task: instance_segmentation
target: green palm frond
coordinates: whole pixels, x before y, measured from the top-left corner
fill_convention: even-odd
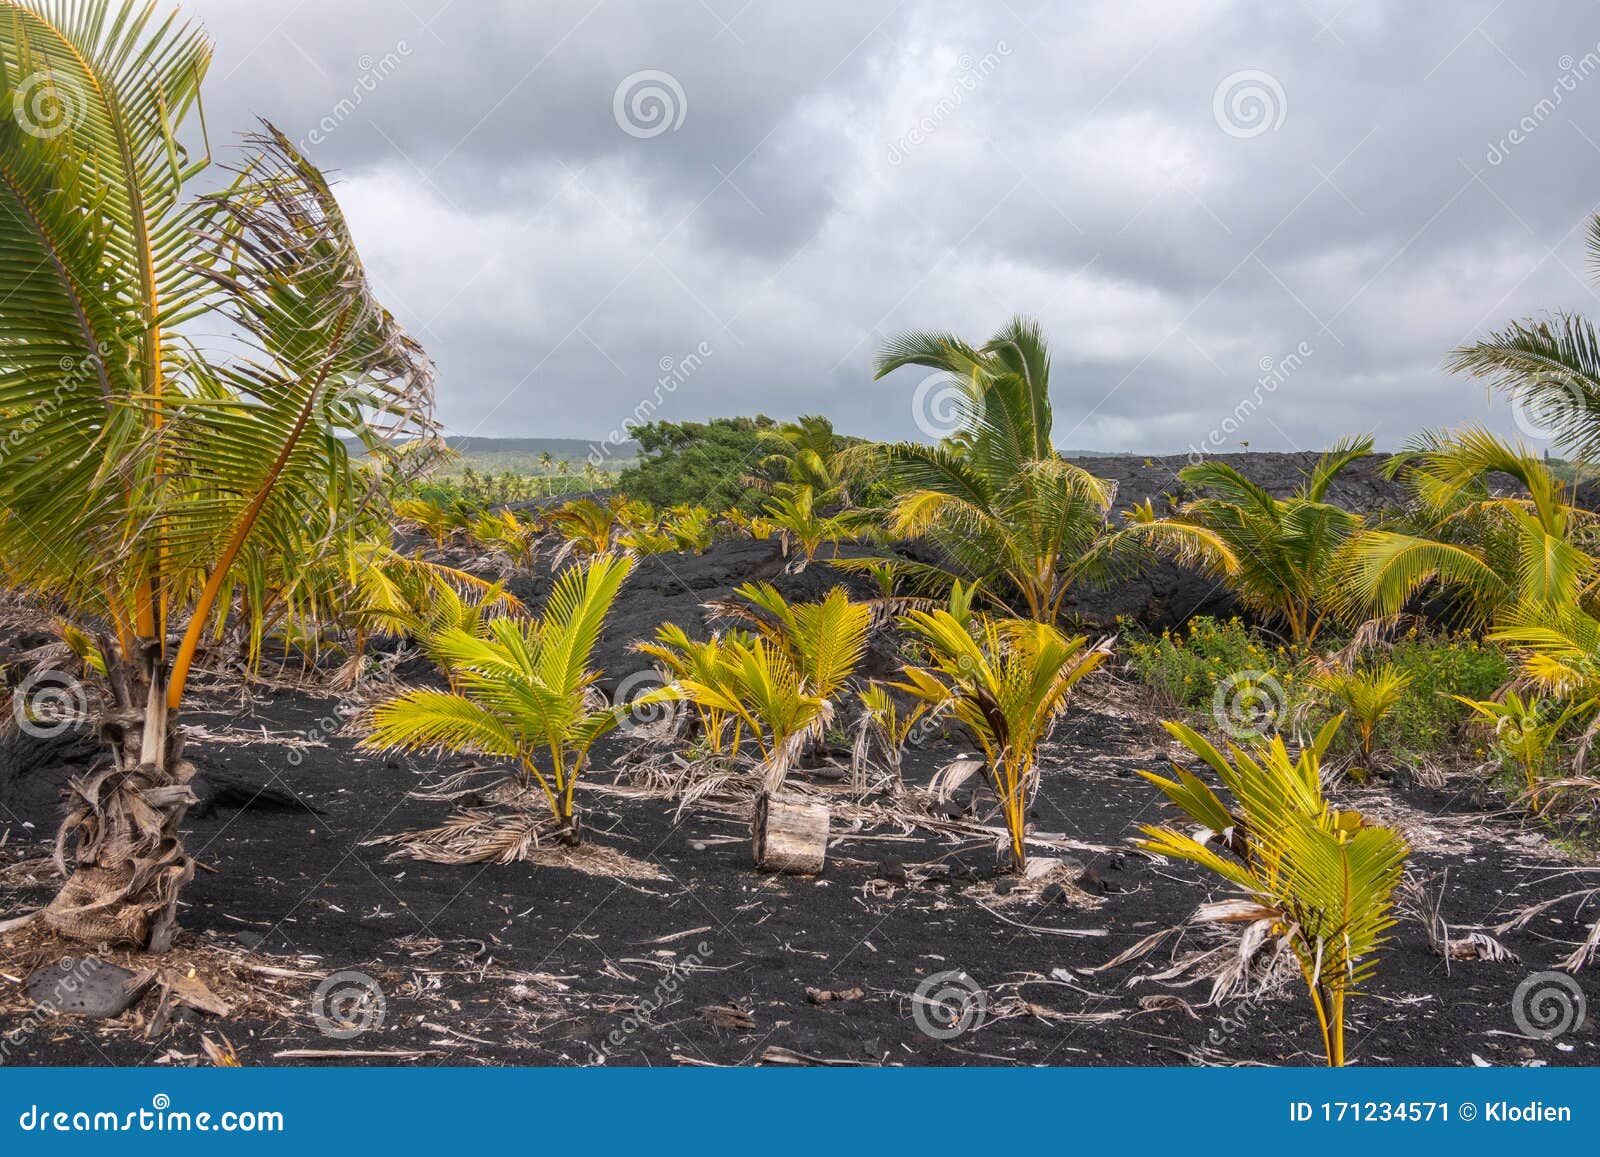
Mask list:
[[[1543,429],[1552,432],[1555,447],[1581,460],[1593,460],[1600,451],[1600,337],[1587,319],[1573,314],[1557,313],[1546,317],[1513,322],[1481,341],[1452,351],[1446,367],[1482,380],[1505,394]]]
[[[505,758],[516,757],[521,749],[519,738],[501,718],[483,706],[462,695],[418,689],[377,706],[372,713],[372,727],[365,743],[374,748],[416,751],[444,751],[467,752]]]
[[[1311,502],[1320,503],[1325,500],[1327,489],[1338,475],[1352,463],[1372,455],[1374,442],[1371,435],[1354,438],[1342,438],[1328,451],[1322,455],[1306,481],[1301,495]]]

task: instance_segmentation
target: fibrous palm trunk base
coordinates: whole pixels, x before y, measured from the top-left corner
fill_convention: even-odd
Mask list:
[[[150,660],[136,673],[119,666],[110,675],[114,708],[100,721],[100,732],[110,749],[110,762],[71,782],[67,816],[57,836],[56,860],[67,881],[42,914],[45,924],[71,939],[167,951],[177,930],[177,903],[182,888],[193,878],[195,863],[184,851],[179,829],[189,805],[196,801],[188,786],[196,767],[181,758],[181,740],[167,707],[159,665]]]

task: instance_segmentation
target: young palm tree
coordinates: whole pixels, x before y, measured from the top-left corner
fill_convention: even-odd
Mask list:
[[[715,633],[704,642],[694,640],[677,624],[668,622],[658,627],[655,640],[634,642],[631,649],[656,660],[660,668],[676,683],[692,682],[709,687],[717,684],[734,651],[749,648],[755,641],[754,636],[742,631]],[[738,714],[724,707],[720,699],[710,701],[692,699],[698,715],[707,749],[713,756],[721,756],[730,750],[737,751],[743,733]]]
[[[1363,517],[1326,502],[1327,489],[1341,470],[1372,452],[1372,438],[1340,440],[1317,464],[1294,495],[1279,500],[1225,463],[1213,460],[1183,468],[1178,477],[1187,485],[1205,492],[1167,517],[1158,517],[1149,502],[1133,509],[1116,543],[1134,541],[1221,578],[1248,608],[1283,625],[1294,643],[1313,643],[1331,609],[1336,593],[1329,580],[1334,558],[1345,542],[1365,525]]]
[[[714,732],[720,736],[728,720],[736,724],[732,751],[737,753],[740,736],[748,737],[759,749],[756,761],[765,794],[779,791],[790,766],[833,718],[837,703],[863,656],[872,615],[869,605],[850,601],[843,587],[835,587],[818,603],[790,603],[769,583],[744,584],[734,592],[749,604],[722,601],[710,605],[718,615],[743,621],[755,634],[733,633],[716,641],[713,648],[690,651],[675,635],[668,654],[644,645],[638,648],[663,659],[678,676],[672,685],[640,698],[640,704],[685,699],[701,711],[710,735],[713,719],[721,721]]]
[[[433,539],[436,547],[441,551],[454,535],[467,525],[466,515],[455,504],[429,498],[414,497],[402,499],[396,502],[394,508],[397,518],[416,527]]]
[[[591,687],[600,674],[589,666],[605,618],[632,564],[628,558],[602,553],[565,570],[554,586],[541,621],[504,617],[491,620],[477,632],[451,626],[431,637],[428,652],[450,671],[455,691],[413,690],[374,708],[371,733],[362,743],[373,750],[466,752],[511,761],[523,789],[543,794],[557,839],[573,846],[581,840],[574,795],[593,744],[618,725],[622,708],[595,704]],[[502,859],[501,847],[485,853]],[[530,842],[518,839],[514,845],[525,849]]]
[[[535,559],[541,528],[536,520],[520,518],[510,510],[484,512],[472,521],[468,529],[472,539],[478,546],[502,556],[514,570],[523,571],[531,570]]]
[[[1413,677],[1400,671],[1390,662],[1372,668],[1352,670],[1332,669],[1320,673],[1315,680],[1315,685],[1340,705],[1356,724],[1363,767],[1370,770],[1374,755],[1373,748],[1378,727],[1403,697]]]
[[[937,447],[913,441],[845,450],[842,463],[850,470],[877,469],[899,494],[890,513],[889,530],[903,536],[926,536],[947,554],[949,565],[933,567],[896,563],[909,579],[986,578],[985,597],[1013,606],[1038,622],[1056,622],[1074,582],[1098,571],[1104,560],[1094,548],[1104,539],[1115,486],[1057,457],[1051,442],[1050,367],[1048,349],[1038,323],[1017,317],[978,349],[949,334],[909,333],[891,341],[877,359],[877,378],[914,364],[946,373],[960,428]],[[866,560],[845,564],[856,570],[873,564]]]
[[[1200,918],[1265,925],[1266,938],[1287,945],[1298,962],[1319,1021],[1328,1065],[1345,1064],[1345,1005],[1376,968],[1375,955],[1393,922],[1391,897],[1401,878],[1409,847],[1396,830],[1368,825],[1358,812],[1331,809],[1323,794],[1320,762],[1344,717],[1340,715],[1325,725],[1312,744],[1292,760],[1280,736],[1242,748],[1230,746],[1231,760],[1186,725],[1168,722],[1164,727],[1214,771],[1235,800],[1233,810],[1199,777],[1174,764],[1175,780],[1142,771],[1202,831],[1198,837],[1176,828],[1145,825],[1141,846],[1158,854],[1193,862],[1221,876],[1244,893],[1245,901],[1203,906]]]
[[[1012,865],[1019,874],[1026,868],[1026,811],[1037,785],[1037,750],[1055,719],[1065,708],[1074,685],[1105,661],[1109,646],[1088,647],[1085,637],[1069,638],[1050,625],[1029,620],[1006,620],[984,617],[963,618],[945,609],[930,612],[913,610],[900,621],[930,649],[929,666],[907,666],[901,682],[889,684],[953,718],[970,732],[984,753],[988,779],[999,800],[1010,840]]]
[[[706,507],[698,505],[679,505],[669,509],[662,519],[661,531],[670,537],[676,551],[702,554],[712,546],[716,535],[716,528],[711,511]]]
[[[616,507],[599,503],[587,497],[564,504],[546,516],[547,526],[565,541],[563,555],[570,553],[583,558],[610,552],[618,534],[625,527]]]
[[[796,420],[758,431],[758,441],[771,451],[758,463],[765,476],[751,478],[752,483],[763,489],[773,489],[777,486],[810,487],[819,506],[832,506],[848,501],[846,481],[839,468],[839,454],[847,441],[835,432],[831,420],[822,415],[802,415]]]
[[[22,115],[0,117],[0,266],[9,272],[0,312],[0,409],[10,429],[0,481],[0,556],[11,584],[66,608],[100,635],[110,707],[98,723],[112,750],[110,761],[77,780],[57,848],[70,877],[43,917],[63,934],[164,950],[175,932],[178,895],[195,870],[178,834],[195,768],[183,758],[178,720],[199,646],[233,615],[259,619],[265,592],[293,586],[299,571],[353,533],[354,513],[383,497],[382,484],[365,485],[340,435],[353,433],[381,456],[385,443],[364,418],[379,414],[391,424],[424,429],[432,379],[425,357],[374,298],[337,203],[321,174],[270,124],[246,141],[248,157],[231,185],[195,198],[187,190],[209,158],[192,151],[183,134],[212,54],[197,28],[158,17],[153,5],[0,0],[0,102],[20,108],[24,89],[64,116],[45,131]],[[203,317],[206,331],[232,330],[213,355],[185,337],[186,325]]]
[[[843,511],[830,515],[819,514],[815,492],[810,485],[791,486],[784,484],[764,505],[765,521],[780,533],[783,550],[786,555],[798,548],[800,557],[797,568],[802,569],[814,561],[817,552],[824,543],[854,540],[872,528],[872,519],[862,511]]]
[[[1595,706],[1593,699],[1562,704],[1534,696],[1524,699],[1517,691],[1507,689],[1501,701],[1480,701],[1458,696],[1450,696],[1467,707],[1492,728],[1496,745],[1523,775],[1529,802],[1536,803],[1541,791],[1541,779],[1547,769],[1549,755],[1556,746],[1561,732],[1570,722]]]
[[[931,717],[934,706],[924,701],[914,701],[908,709],[902,707],[882,684],[873,683],[859,693],[861,712],[857,724],[857,732],[852,754],[852,773],[858,787],[865,788],[865,772],[872,745],[876,742],[886,768],[891,774],[896,785],[901,783],[904,752],[918,726]]]
[[[831,719],[831,701],[811,690],[789,654],[767,638],[758,638],[724,642],[719,651],[718,664],[707,679],[696,676],[676,680],[671,686],[641,697],[640,703],[685,699],[702,711],[736,722],[734,751],[741,737],[748,736],[757,747],[756,766],[765,796],[778,791],[798,755],[800,746]]]
[[[851,601],[844,587],[834,586],[819,603],[790,603],[773,585],[763,582],[743,584],[733,592],[749,606],[727,601],[709,604],[714,613],[746,622],[790,661],[809,690],[829,702],[835,700],[856,669],[864,653],[871,620],[870,606]]]

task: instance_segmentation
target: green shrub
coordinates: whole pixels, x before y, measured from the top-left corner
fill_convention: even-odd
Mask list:
[[[1276,681],[1270,692],[1282,720],[1293,717],[1300,725],[1313,727],[1333,713],[1329,704],[1318,702],[1318,669],[1326,664],[1325,654],[1278,645],[1237,619],[1222,621],[1201,615],[1180,631],[1126,639],[1123,649],[1137,677],[1171,706],[1203,713],[1202,729],[1217,730],[1210,718],[1220,687],[1225,697],[1243,672],[1251,672],[1251,682]],[[1421,756],[1460,750],[1475,741],[1466,729],[1471,711],[1454,697],[1488,699],[1512,674],[1505,652],[1468,634],[1430,635],[1414,629],[1396,641],[1386,654],[1375,651],[1358,662],[1357,671],[1366,672],[1385,662],[1407,681],[1403,694],[1378,725],[1376,746],[1387,751]]]
[[[1511,677],[1511,666],[1504,652],[1469,635],[1428,636],[1413,630],[1394,644],[1389,660],[1411,680],[1403,699],[1386,720],[1380,736],[1392,748],[1415,753],[1436,752],[1471,742],[1466,729],[1472,711],[1450,696],[1458,695],[1470,699],[1487,699]]]
[[[1158,637],[1128,640],[1123,648],[1139,678],[1173,706],[1210,709],[1217,689],[1238,672],[1251,671],[1274,678],[1284,686],[1285,694],[1292,696],[1300,661],[1287,647],[1269,646],[1237,618],[1221,621],[1206,615],[1191,620],[1181,634],[1165,631]]]

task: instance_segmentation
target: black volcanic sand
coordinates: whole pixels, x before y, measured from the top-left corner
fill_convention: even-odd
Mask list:
[[[995,894],[993,845],[899,837],[898,826],[837,838],[821,878],[766,877],[751,868],[741,825],[706,812],[673,824],[669,802],[588,794],[590,839],[660,868],[663,880],[619,882],[562,867],[390,863],[363,839],[428,824],[443,816],[442,805],[406,799],[428,761],[397,761],[353,753],[353,741],[335,736],[292,767],[270,742],[194,750],[203,772],[269,781],[322,812],[219,806],[190,825],[189,846],[208,867],[189,887],[183,921],[189,935],[262,964],[317,974],[279,984],[286,1015],[174,1024],[149,1042],[121,1023],[60,1020],[11,1049],[14,1063],[148,1063],[165,1053],[194,1054],[201,1031],[227,1033],[245,1064],[276,1063],[273,1053],[295,1049],[421,1050],[420,1063],[581,1064],[604,1047],[609,1064],[754,1063],[772,1046],[835,1062],[928,1064],[1187,1064],[1205,1044],[1214,1063],[1314,1064],[1315,1032],[1305,1000],[1294,990],[1256,1005],[1205,1009],[1142,999],[1168,993],[1198,1007],[1209,988],[1129,982],[1165,967],[1171,952],[1096,975],[1051,972],[1092,968],[1220,893],[1196,872],[1121,850],[1136,823],[1161,814],[1134,768],[1155,765],[1149,725],[1106,708],[1076,711],[1051,742],[1035,825],[1117,851],[1081,855],[1093,895],[1009,903]],[[1503,939],[1522,963],[1446,962],[1430,952],[1422,925],[1403,919],[1367,998],[1352,1005],[1351,1059],[1363,1064],[1600,1063],[1593,1022],[1553,1043],[1520,1038],[1510,1015],[1513,990],[1530,973],[1550,968],[1584,930],[1568,904]],[[1346,800],[1402,822],[1418,844],[1413,867],[1443,880],[1442,916],[1454,926],[1496,923],[1517,907],[1571,888],[1542,869],[1563,861],[1541,838],[1484,809],[1495,805],[1463,777],[1444,790],[1382,786]],[[387,1004],[384,1024],[352,1041],[327,1039],[311,1020],[315,976],[348,968],[379,978]],[[918,1031],[911,995],[926,975],[961,969],[984,988],[990,1016],[977,1030],[943,1042]],[[212,729],[311,730],[337,703],[286,692],[267,696],[245,714],[195,716]],[[15,859],[44,854],[51,809],[35,807],[31,832],[13,810],[6,850]],[[898,883],[907,867],[936,860],[950,867],[951,882]],[[2,897],[8,912],[45,898],[46,886],[10,886]],[[669,986],[661,966],[693,953],[706,967]],[[1016,927],[1000,917],[1038,928],[1105,930],[1101,938],[1062,937]],[[860,999],[812,1003],[806,990],[861,991]],[[954,748],[914,754],[914,781]],[[754,1027],[740,1027],[706,1008],[738,1008]],[[1592,1005],[1600,998],[1592,970],[1579,977]],[[615,776],[602,756],[596,782]]]
[[[1155,975],[1209,939],[1193,929],[1138,962],[1090,973],[1153,932],[1183,923],[1200,903],[1227,894],[1195,868],[1155,863],[1129,846],[1139,824],[1168,815],[1135,769],[1165,767],[1165,737],[1131,691],[1104,673],[1058,727],[1046,751],[1033,829],[1073,841],[1075,865],[1058,870],[1059,887],[1018,891],[995,875],[993,841],[956,838],[894,820],[872,825],[837,816],[826,871],[818,878],[766,876],[753,870],[744,821],[703,806],[674,820],[675,801],[627,794],[621,737],[599,747],[584,804],[590,841],[650,866],[659,879],[621,879],[543,864],[445,866],[395,859],[364,841],[441,822],[448,808],[407,794],[468,761],[374,757],[334,730],[339,698],[292,688],[204,691],[184,720],[210,734],[189,744],[209,802],[188,821],[188,846],[205,868],[188,888],[175,961],[228,959],[272,994],[223,1019],[182,1014],[146,1038],[153,997],[119,1020],[22,1026],[20,956],[3,953],[0,1019],[26,1028],[4,1053],[12,1064],[191,1063],[203,1036],[230,1039],[243,1063],[744,1064],[800,1059],[853,1064],[1320,1064],[1320,1045],[1308,1002],[1299,990],[1207,1008],[1208,981],[1179,988]],[[1592,967],[1577,978],[1592,1007],[1587,1024],[1552,1041],[1524,1038],[1512,1018],[1513,993],[1527,976],[1555,967],[1598,913],[1567,900],[1500,939],[1520,962],[1451,961],[1432,953],[1422,921],[1404,913],[1365,997],[1352,1003],[1348,1050],[1353,1064],[1600,1064],[1600,984]],[[1521,907],[1597,882],[1592,859],[1583,871],[1469,771],[1429,789],[1409,778],[1343,792],[1340,802],[1402,827],[1415,846],[1412,868],[1456,935],[1500,923]],[[668,618],[699,628],[699,604],[747,578],[770,574],[792,598],[817,594],[841,577],[823,565],[783,576],[768,544],[728,543],[703,557],[645,559],[624,589],[600,653],[610,686],[643,667],[623,646]],[[0,759],[0,915],[43,903],[54,883],[15,866],[47,856],[68,771],[93,749],[72,739],[19,753],[14,735]],[[348,969],[371,975],[384,993],[383,1023],[349,1040],[325,1036],[313,1019],[313,992],[321,978]],[[926,978],[955,971],[982,988],[986,1012],[967,1032],[940,1040],[918,1029],[913,994]],[[908,756],[907,780],[921,785],[962,746],[944,739]],[[402,1056],[277,1057],[294,1050],[398,1053]],[[512,584],[536,606],[549,580],[523,577]],[[837,781],[801,771],[796,779],[841,794]],[[876,640],[869,668],[888,664],[890,644]],[[418,682],[434,677],[414,660],[400,674]],[[315,742],[291,753],[283,738],[309,735]]]

